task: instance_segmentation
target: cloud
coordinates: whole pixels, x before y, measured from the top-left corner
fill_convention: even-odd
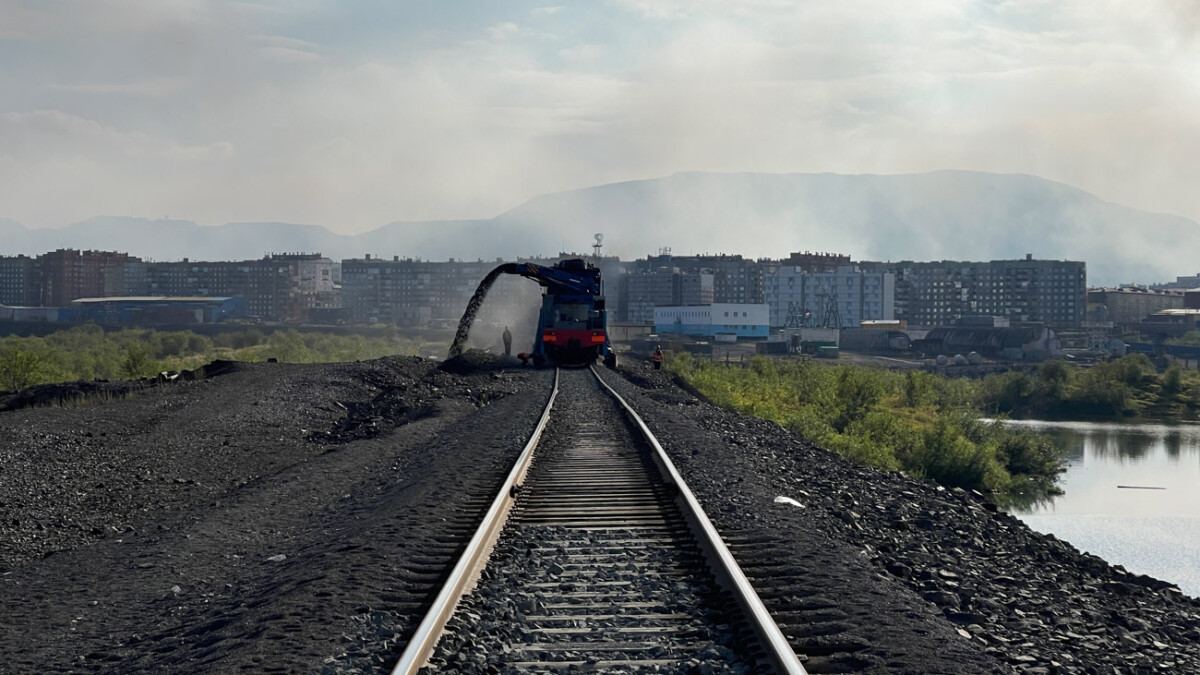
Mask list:
[[[203,144],[185,144],[137,132],[127,132],[103,125],[95,121],[55,110],[38,110],[26,113],[0,113],[0,154],[14,159],[36,150],[49,157],[57,154],[88,158],[100,162],[115,155],[141,159],[189,160],[196,159],[227,158],[232,153],[228,141]]]
[[[139,81],[115,83],[109,82],[58,84],[45,85],[47,89],[54,91],[80,94],[123,95],[138,97],[163,97],[177,93],[185,86],[185,82],[179,78],[154,78]]]
[[[398,219],[490,216],[536,194],[585,185],[693,170],[905,172],[949,167],[1038,174],[1078,185],[1113,201],[1200,218],[1200,166],[1192,160],[1200,150],[1199,89],[1193,5],[1180,0],[1092,2],[1065,0],[796,3],[767,0],[628,0],[560,6],[480,3],[458,11],[443,4],[368,6],[310,0],[221,3],[196,1],[42,3],[0,0],[0,38],[13,56],[0,71],[0,169],[2,214],[37,224],[59,224],[95,213],[173,213],[200,220],[290,219],[354,231]]]
[[[321,55],[307,50],[288,47],[272,46],[268,46],[259,48],[258,52],[270,60],[282,63],[312,63],[322,61]]]
[[[493,25],[488,29],[488,33],[493,40],[503,40],[508,39],[516,35],[520,32],[520,27],[515,23],[510,21],[506,21]]]
[[[196,188],[195,177],[210,174],[236,157],[234,146],[227,141],[187,144],[139,132],[124,131],[57,110],[40,110],[21,113],[0,113],[0,203],[19,205],[21,217],[33,223],[69,223],[102,213],[164,213],[171,202],[180,203]]]

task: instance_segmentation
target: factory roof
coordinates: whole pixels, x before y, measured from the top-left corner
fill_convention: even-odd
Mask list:
[[[233,297],[203,296],[117,296],[115,297],[103,297],[81,298],[73,300],[72,304],[94,304],[128,302],[139,302],[143,303],[154,302],[197,303],[209,303],[230,301]]]
[[[1096,287],[1087,289],[1089,293],[1133,293],[1146,294],[1169,295],[1182,295],[1186,290],[1178,288],[1159,288],[1131,287],[1127,286],[1125,287]]]

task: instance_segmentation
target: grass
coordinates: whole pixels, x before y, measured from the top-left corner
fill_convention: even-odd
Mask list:
[[[83,380],[131,379],[152,376],[163,371],[192,369],[216,359],[256,362],[274,358],[282,362],[300,363],[356,361],[397,354],[412,354],[427,349],[429,345],[394,337],[374,337],[285,330],[267,334],[254,328],[210,337],[187,331],[159,331],[148,329],[135,329],[107,332],[96,326],[81,326],[40,337],[0,337],[0,391],[14,391],[36,384]]]

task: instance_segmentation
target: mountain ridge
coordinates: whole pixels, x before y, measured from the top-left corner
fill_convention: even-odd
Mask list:
[[[29,228],[8,219],[0,219],[0,254],[35,254],[61,247],[117,249],[151,259],[247,259],[270,252],[319,251],[336,259],[372,255],[448,259],[514,258],[590,247],[594,232],[606,233],[606,252],[632,259],[668,246],[678,254],[722,251],[756,257],[784,257],[792,250],[823,250],[847,253],[856,259],[909,260],[1015,258],[1031,252],[1035,257],[1086,260],[1091,282],[1161,281],[1194,270],[1181,269],[1175,251],[1200,246],[1200,224],[1181,216],[1141,210],[1108,201],[1072,185],[1027,174],[945,169],[911,174],[776,173],[684,171],[661,177],[614,182],[536,196],[490,218],[394,221],[355,235],[338,234],[321,225],[272,222],[233,222],[208,226],[185,220],[113,216],[95,217],[59,228]]]

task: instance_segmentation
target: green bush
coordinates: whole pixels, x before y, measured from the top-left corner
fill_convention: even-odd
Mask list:
[[[1196,380],[1196,375],[1172,366],[1160,377],[1149,358],[1142,354],[1135,354],[1084,368],[1074,367],[1060,361],[1046,363],[1033,373],[1007,373],[985,377],[976,387],[976,401],[981,409],[990,413],[1061,418],[1099,417],[1118,418],[1148,414],[1157,416],[1176,417],[1194,415],[1200,410],[1197,397],[1183,395]]]
[[[10,346],[0,349],[0,391],[14,391],[22,389],[38,382],[45,370],[44,358],[34,351],[16,346]]]
[[[853,366],[820,364],[806,360],[754,358],[747,367],[723,366],[682,354],[669,359],[668,368],[715,403],[774,421],[794,432],[851,459],[885,469],[900,469],[947,485],[1002,493],[1033,484],[1050,485],[1061,468],[1061,453],[1051,444],[1030,434],[979,421],[979,410],[973,406],[985,390],[1014,403],[1027,397],[1042,384],[1025,376],[1011,375],[986,383],[946,378],[923,372],[897,372]],[[1046,393],[1061,387],[1065,374],[1056,368],[1046,368]]]

